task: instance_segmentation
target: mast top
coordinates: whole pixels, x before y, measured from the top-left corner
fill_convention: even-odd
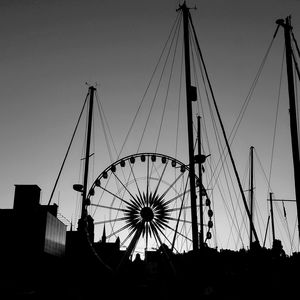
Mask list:
[[[186,5],[186,1],[184,1],[183,4],[179,4],[179,8],[175,11],[183,10],[196,9],[197,9],[196,5],[192,8],[191,8]]]
[[[277,18],[276,23],[278,26],[287,27],[291,30],[293,29],[293,28],[291,24],[291,15],[290,15],[286,17],[286,21],[285,23],[284,19],[278,19]]]

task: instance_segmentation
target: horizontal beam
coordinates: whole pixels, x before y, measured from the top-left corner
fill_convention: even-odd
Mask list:
[[[296,200],[284,199],[272,199],[272,201],[283,202],[296,202]],[[267,199],[267,201],[270,201],[270,199]]]

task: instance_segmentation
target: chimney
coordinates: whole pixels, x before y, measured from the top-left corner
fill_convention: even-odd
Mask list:
[[[40,199],[40,193],[41,189],[36,185],[15,185],[15,187],[14,204],[13,209],[18,212],[31,212],[39,207]]]

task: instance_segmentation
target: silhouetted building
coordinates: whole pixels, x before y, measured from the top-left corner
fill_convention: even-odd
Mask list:
[[[40,188],[36,185],[15,185],[15,191],[13,209],[0,209],[0,236],[1,240],[0,255],[0,260],[11,261],[34,261],[45,258],[46,256],[63,257],[65,253],[66,225],[57,218],[57,210],[58,206],[56,204],[50,205],[40,205]]]

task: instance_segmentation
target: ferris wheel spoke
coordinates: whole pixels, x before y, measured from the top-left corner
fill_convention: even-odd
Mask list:
[[[109,223],[121,221],[124,221],[128,218],[124,217],[120,217],[122,218],[118,218],[107,220],[94,222],[94,225],[106,224]]]
[[[139,194],[140,198],[142,198],[142,195],[137,181],[133,168],[131,164],[128,165],[130,165],[131,173],[133,176],[134,181]]]
[[[137,204],[139,204],[139,203],[135,196],[133,195],[132,194],[125,184],[120,180],[118,176],[114,173],[115,178],[116,178],[126,191],[131,197],[133,201]]]
[[[183,197],[184,200],[185,195],[187,195],[190,191],[191,190],[186,190],[188,191],[185,191],[179,194],[174,197],[170,198],[170,199],[165,201],[165,204],[169,205],[170,204],[179,198]]]
[[[168,212],[173,212],[182,210],[186,210],[191,209],[191,206],[181,206],[183,207],[178,207],[172,208],[165,210]],[[199,208],[199,205],[196,205],[197,208]]]
[[[148,246],[149,238],[148,234],[149,236],[149,228],[148,223],[145,230],[146,230],[146,243],[145,248],[147,252]]]
[[[101,186],[100,185],[101,190],[102,188],[103,190],[111,195],[115,198],[116,198],[125,203],[129,206],[133,208],[137,208],[135,204],[131,203],[120,197],[114,193],[105,188]]]
[[[168,163],[167,161],[165,164],[162,172],[159,176],[159,180],[155,189],[154,194],[155,195],[156,195],[160,185],[162,181],[162,179],[166,170]]]
[[[185,235],[177,231],[177,233],[174,228],[173,228],[168,225],[166,225],[167,228],[171,230],[177,234],[178,234],[185,239],[186,239],[191,242],[192,242],[192,239]]]
[[[186,179],[184,190],[183,192],[172,198],[166,201],[165,203],[168,205],[170,204],[179,198],[183,197],[182,199],[181,206],[182,208],[183,204],[184,200],[185,200],[185,196],[190,192],[190,188],[188,191],[187,189],[189,181],[189,175]]]
[[[171,190],[177,181],[182,177],[184,173],[182,172],[169,186],[161,196],[160,196],[159,200],[163,199],[167,193]]]
[[[165,217],[169,220],[179,222],[188,224],[192,224],[192,221],[188,220],[181,219],[177,218],[169,217]],[[203,226],[207,226],[209,225],[203,224]],[[199,225],[201,224],[197,222],[197,225]]]
[[[105,208],[111,210],[121,211],[124,212],[129,212],[127,211],[129,210],[120,208],[109,206],[99,204],[95,204],[91,203],[90,206],[98,207],[101,208]]]
[[[160,233],[171,246],[172,244],[168,237],[167,237],[159,226],[156,225],[158,224],[153,224],[153,231],[156,236],[158,241],[159,241],[160,246],[162,246],[162,250],[164,250],[164,244],[161,239],[159,233],[160,231]],[[177,249],[176,250],[175,248],[176,252],[178,252]],[[167,253],[163,253],[166,254],[167,256]]]
[[[157,230],[161,233],[160,234],[165,238],[166,242],[167,240],[170,245],[171,243],[169,239],[162,230],[163,229],[158,226],[156,226]],[[159,239],[162,245],[162,242],[159,236]]]
[[[135,232],[135,233],[127,248],[125,253],[118,267],[119,268],[121,267],[125,260],[126,261],[134,251],[135,249],[142,232],[143,225],[141,223],[139,227],[132,230],[126,239],[127,241],[131,235]]]
[[[107,234],[107,239],[108,239],[113,236],[114,236],[119,233],[123,231],[129,227],[130,227],[130,224],[127,224],[117,230],[112,232],[108,235]]]
[[[99,204],[102,199],[103,195],[105,194],[105,190],[103,188],[101,194],[98,198],[98,200],[97,204]],[[97,209],[96,207],[92,215],[94,217],[95,214],[97,210]],[[105,185],[105,189],[106,188],[108,184],[108,180]]]

